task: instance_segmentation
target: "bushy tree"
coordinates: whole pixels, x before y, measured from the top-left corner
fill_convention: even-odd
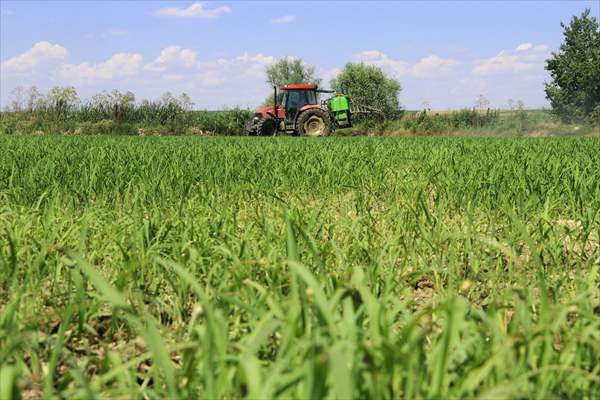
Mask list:
[[[550,72],[551,82],[545,84],[546,97],[550,101],[553,112],[565,121],[578,121],[594,118],[600,111],[600,33],[598,21],[594,17],[590,17],[590,9],[586,9],[579,17],[573,17],[569,25],[561,22],[561,26],[564,30],[564,40],[558,52],[553,52],[551,57],[546,60],[546,69]]]
[[[320,85],[321,81],[315,74],[315,67],[304,63],[300,58],[290,57],[285,57],[280,59],[275,63],[267,68],[266,72],[267,78],[266,82],[271,89],[275,85],[278,89],[280,85],[292,84],[309,84]],[[271,95],[265,100],[264,105],[267,106],[273,104],[273,96]]]
[[[401,85],[397,80],[387,76],[379,67],[360,63],[347,63],[342,71],[335,78],[331,80],[331,86],[334,90],[344,92],[350,94],[355,102],[376,108],[380,110],[389,116],[398,115],[401,111],[399,103],[398,96],[401,90]]]
[[[287,84],[311,84],[320,85],[321,80],[315,76],[315,67],[304,63],[300,58],[284,57],[279,60],[275,63],[267,68],[266,72],[267,76],[267,83],[271,86],[279,86]]]

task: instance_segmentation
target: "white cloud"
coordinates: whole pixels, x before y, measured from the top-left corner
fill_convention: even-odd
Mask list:
[[[476,75],[482,76],[503,73],[511,73],[515,74],[520,73],[537,71],[543,73],[544,62],[548,55],[547,52],[548,47],[545,45],[540,45],[534,46],[530,43],[522,43],[513,51],[507,51],[503,50],[496,55],[487,59],[477,61],[475,66],[472,71]]]
[[[378,66],[386,73],[400,80],[403,88],[400,95],[400,102],[409,108],[420,108],[425,101],[435,109],[459,108],[472,106],[476,96],[482,94],[489,99],[493,107],[504,107],[509,98],[522,99],[528,104],[540,107],[546,105],[543,94],[543,83],[547,76],[543,67],[548,50],[546,45],[523,43],[512,50],[500,52],[495,56],[481,60],[457,59],[447,58],[432,54],[414,62],[409,62],[399,59],[395,59],[378,50],[368,50],[355,55],[355,60]],[[507,73],[511,74],[509,78],[502,75]]]
[[[296,20],[296,16],[292,15],[285,15],[283,16],[282,16],[271,21],[274,23],[279,24],[289,24],[295,21]]]
[[[147,61],[137,52],[115,54],[107,59],[96,61],[85,60],[69,61],[69,52],[63,46],[41,41],[22,54],[3,61],[1,67],[0,104],[6,104],[11,89],[19,85],[37,85],[43,92],[54,86],[75,85],[82,99],[88,98],[96,93],[114,88],[133,91],[138,99],[157,99],[166,91],[190,94],[197,108],[216,109],[228,106],[254,107],[263,102],[272,90],[265,84],[265,69],[277,60],[274,56],[262,53],[247,53],[202,60],[197,50],[174,45],[161,49]],[[390,75],[400,79],[402,86],[401,103],[409,109],[419,108],[425,100],[435,109],[459,108],[472,105],[476,96],[482,94],[488,98],[493,106],[505,106],[508,98],[521,99],[530,106],[542,106],[546,104],[543,94],[543,82],[547,77],[542,66],[548,51],[548,46],[524,43],[483,60],[452,59],[433,54],[411,62],[393,58],[378,50],[363,51],[355,56],[353,60],[379,66]],[[326,88],[330,79],[339,73],[342,65],[317,65],[317,71]]]
[[[177,67],[189,68],[193,67],[197,61],[197,54],[194,50],[172,45],[162,50],[158,58],[157,58],[151,63],[145,66],[146,69],[156,71],[163,71],[169,68],[179,68]]]
[[[0,64],[0,69],[3,75],[14,73],[32,72],[39,66],[46,63],[65,59],[68,55],[68,50],[59,45],[50,43],[46,41],[42,41],[37,43],[28,50],[21,54],[8,59]]]
[[[220,71],[212,69],[205,69],[200,72],[194,76],[189,80],[189,84],[195,88],[202,89],[219,88],[223,88],[223,85],[227,82],[227,78]],[[229,77],[230,80],[234,80],[235,76],[233,75]]]
[[[460,63],[452,59],[444,59],[436,55],[431,55],[423,58],[415,64],[411,64],[401,60],[396,60],[377,50],[369,50],[357,54],[354,59],[373,65],[380,67],[385,71],[399,77],[412,75],[421,78],[437,76],[451,72]]]
[[[323,82],[322,86],[326,88],[329,87],[329,84],[331,80],[339,75],[342,71],[342,69],[340,68],[334,67],[336,68],[322,69],[318,68],[317,71],[318,76],[322,78]]]
[[[369,51],[364,51],[355,55],[355,59],[359,61],[365,62],[367,64],[374,65],[388,70],[397,76],[401,76],[407,74],[410,68],[408,63],[398,60],[392,59],[385,54],[377,50],[367,50]]]
[[[166,64],[163,70],[144,68],[140,73],[138,79],[132,78],[128,89],[133,90],[139,98],[158,98],[164,92],[168,90],[174,93],[186,92],[192,96],[193,101],[199,109],[216,109],[235,106],[248,107],[255,107],[263,101],[270,93],[270,89],[265,83],[265,68],[275,62],[275,57],[260,53],[256,54],[246,53],[241,55],[202,60],[198,57],[195,63],[190,68],[185,68],[180,64]]]
[[[211,9],[206,8],[206,4],[202,2],[196,2],[186,8],[173,7],[161,8],[156,11],[156,15],[162,16],[183,17],[212,18],[218,17],[231,12],[233,10],[228,6],[223,6]]]
[[[262,79],[264,82],[265,70],[267,67],[275,62],[275,57],[265,55],[261,53],[253,55],[246,54],[230,58],[220,58],[216,60],[203,63],[200,70],[211,74],[213,81],[223,81],[229,78]]]
[[[533,47],[532,43],[526,42],[528,43],[523,43],[519,45],[516,49],[516,51],[526,51],[532,48]]]
[[[58,77],[63,81],[76,85],[88,85],[96,83],[99,80],[109,80],[117,78],[136,76],[139,72],[141,68],[143,58],[141,54],[135,53],[117,53],[104,62],[97,64],[91,64],[87,62],[76,64],[65,64],[61,66],[58,72]]]
[[[453,68],[459,64],[459,62],[455,60],[451,59],[444,59],[436,55],[431,55],[422,59],[417,63],[411,67],[412,74],[418,77],[427,77],[439,75],[444,74],[451,72]]]
[[[101,91],[116,88],[135,91],[139,98],[157,98],[167,90],[177,93],[186,92],[194,95],[194,101],[199,107],[216,108],[228,105],[256,106],[268,95],[269,89],[264,83],[266,67],[275,62],[275,57],[261,53],[245,53],[237,56],[225,57],[208,60],[200,60],[195,50],[172,45],[162,49],[157,57],[150,62],[145,63],[142,54],[134,52],[114,54],[107,59],[98,62],[84,61],[76,63],[69,61],[67,48],[45,42],[40,42],[25,52],[2,63],[2,79],[0,103],[4,103],[11,89],[19,85],[37,85],[42,91],[54,86],[74,85],[83,99]],[[4,73],[15,71],[19,74]]]

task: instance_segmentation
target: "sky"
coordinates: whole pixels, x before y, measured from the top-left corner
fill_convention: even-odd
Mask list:
[[[265,82],[265,69],[283,56],[297,57],[314,66],[325,88],[347,62],[363,62],[378,66],[401,83],[400,103],[407,109],[427,107],[440,110],[473,106],[477,97],[482,94],[493,107],[506,108],[511,100],[521,100],[530,108],[548,107],[543,88],[548,78],[543,63],[562,43],[561,21],[566,22],[587,8],[599,19],[600,1],[318,1],[257,2],[249,1],[28,1],[0,0],[0,107],[8,104],[15,86],[36,86],[43,93],[55,86],[75,86],[82,100],[107,89],[132,90],[138,99],[158,99],[165,92],[188,93],[197,109],[220,109],[230,107],[256,107],[272,92]]]

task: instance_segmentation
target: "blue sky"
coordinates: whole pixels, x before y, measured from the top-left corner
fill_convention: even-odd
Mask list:
[[[74,85],[82,98],[109,89],[132,90],[139,98],[158,98],[163,92],[188,93],[198,108],[215,109],[232,106],[255,107],[271,92],[265,83],[264,69],[282,56],[295,56],[316,67],[326,86],[346,62],[365,62],[379,66],[402,83],[401,103],[408,108],[421,108],[426,102],[433,110],[472,106],[477,95],[484,95],[493,107],[505,107],[510,99],[524,101],[529,108],[547,106],[542,85],[547,78],[543,62],[562,42],[561,21],[568,21],[588,7],[597,18],[600,11],[599,1],[461,1],[395,1],[372,2],[350,1],[318,2],[300,1],[278,2],[224,1],[215,2],[147,1],[118,2],[114,1],[20,1],[0,0],[0,104],[7,105],[13,87],[35,85],[43,92],[54,86]]]

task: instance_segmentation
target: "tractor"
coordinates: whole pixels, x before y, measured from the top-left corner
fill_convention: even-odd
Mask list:
[[[340,127],[348,127],[352,125],[351,116],[351,97],[344,94],[336,94],[322,102],[317,101],[319,93],[335,93],[331,90],[321,90],[315,85],[297,84],[299,85],[285,85],[278,87],[282,94],[278,105],[278,96],[277,87],[274,87],[274,104],[256,111],[253,118],[246,123],[246,133],[251,136],[274,136],[281,132],[287,133],[296,136],[328,136],[333,129]]]

